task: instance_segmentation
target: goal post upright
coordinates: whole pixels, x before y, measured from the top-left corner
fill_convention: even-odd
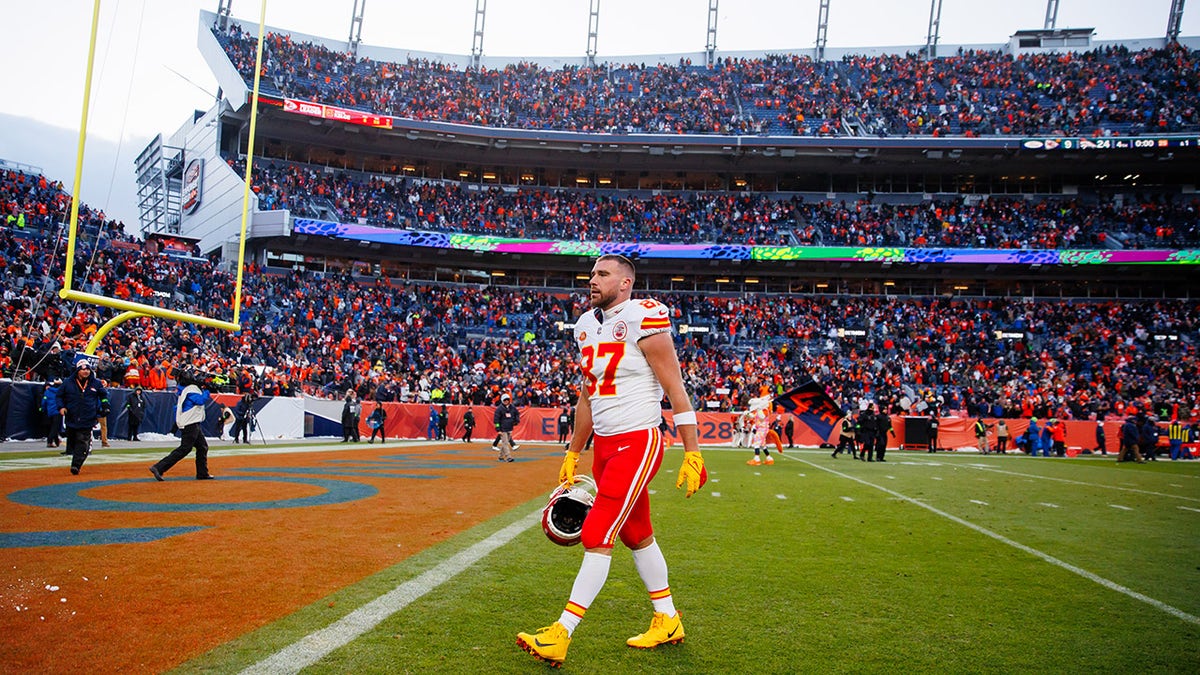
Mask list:
[[[88,343],[84,353],[90,356],[95,354],[102,339],[118,325],[130,319],[148,316],[186,323],[193,323],[232,332],[241,331],[240,313],[251,190],[251,183],[262,60],[267,0],[261,0],[254,79],[250,99],[251,108],[239,243],[237,269],[233,300],[233,320],[228,321],[81,291],[73,289],[75,255],[77,242],[84,153],[87,133],[101,0],[94,0],[83,94],[83,100],[75,169],[62,289],[58,292],[62,299],[102,306],[123,311],[99,328]]]

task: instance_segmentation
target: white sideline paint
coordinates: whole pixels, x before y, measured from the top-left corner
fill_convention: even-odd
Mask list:
[[[384,620],[468,568],[539,521],[542,513],[539,509],[452,556],[416,578],[407,581],[328,626],[306,636],[254,665],[242,670],[243,674],[257,674],[296,673],[374,628]]]
[[[983,501],[972,499],[971,498],[970,502],[974,504],[986,506],[988,505],[988,503]]]
[[[1135,488],[1091,483],[1077,480],[1055,477],[1034,475],[976,465],[967,465],[971,468],[1033,479],[1034,478],[1091,487],[1118,490],[1154,496],[1200,502],[1200,498],[1169,494]],[[1121,485],[1132,485],[1125,483]]]
[[[1130,507],[1122,506],[1123,505],[1110,504],[1109,506],[1113,508],[1121,510],[1131,511],[1134,510]]]
[[[1052,503],[1041,503],[1039,504],[1050,508],[1061,508],[1057,505]]]
[[[1200,513],[1200,509],[1198,509],[1190,507],[1182,506],[1178,506],[1177,508],[1184,510]]]
[[[786,495],[780,494],[778,494],[777,493],[776,498],[780,500],[785,500],[787,499]]]
[[[884,492],[894,497],[925,509],[935,514],[1043,560],[1060,568],[1076,574],[1111,590],[1135,599],[1191,624],[1200,626],[1200,617],[1188,613],[1057,558],[936,508],[930,505],[887,488],[798,457],[790,457],[795,460],[832,474]]]

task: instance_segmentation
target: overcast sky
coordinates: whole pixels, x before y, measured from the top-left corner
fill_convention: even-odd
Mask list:
[[[138,230],[133,195],[132,163],[138,152],[158,133],[171,134],[192,110],[209,108],[217,85],[195,46],[199,10],[216,11],[218,0],[102,0],[83,187],[83,200],[125,221],[130,232]],[[0,158],[40,167],[71,189],[92,8],[86,0],[4,0],[0,15],[0,44],[4,44],[6,64],[0,71]],[[601,60],[628,55],[703,51],[706,39],[708,0],[602,0],[596,49]],[[486,56],[571,56],[586,52],[589,0],[491,0],[487,5],[483,50]],[[361,37],[366,44],[457,54],[471,52],[475,15],[475,0],[358,0],[366,3]],[[819,0],[726,0],[719,5],[717,51],[812,49],[815,39]],[[930,13],[930,0],[830,0],[828,47],[924,45]],[[1003,43],[1018,29],[1043,27],[1046,0],[943,0],[940,44]],[[1095,27],[1097,40],[1162,37],[1171,0],[1060,0],[1057,27]],[[266,15],[268,25],[336,39],[347,39],[355,0],[270,0]],[[261,3],[249,0],[232,0],[232,15],[257,22]],[[1200,35],[1200,6],[1185,12],[1182,35]]]

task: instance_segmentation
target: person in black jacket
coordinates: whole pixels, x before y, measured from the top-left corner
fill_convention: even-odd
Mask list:
[[[74,376],[67,379],[58,390],[58,407],[66,428],[66,451],[72,456],[71,475],[78,475],[91,450],[92,430],[101,416],[108,415],[110,411],[107,391],[98,379],[92,374],[92,362],[86,358],[76,363]]]
[[[891,416],[881,407],[880,411],[874,416],[875,426],[875,460],[879,462],[887,461],[884,458],[889,435],[893,437],[896,435],[892,425]]]
[[[570,405],[565,405],[559,413],[557,420],[558,440],[559,443],[567,443],[573,426],[573,420],[574,414]]]
[[[128,429],[127,440],[132,441],[139,441],[138,434],[141,422],[144,418],[146,411],[146,399],[142,386],[137,386],[132,393],[127,399],[125,405],[128,417],[127,423]]]
[[[468,409],[465,411],[463,419],[464,433],[462,440],[467,443],[471,443],[472,434],[476,424],[475,417],[471,406],[468,404]]]
[[[498,461],[507,462],[515,461],[512,456],[513,447],[512,433],[520,418],[519,412],[511,402],[511,396],[506,393],[501,396],[501,405],[496,408],[494,415],[494,426],[500,436],[499,453]]]
[[[1132,417],[1127,417],[1121,427],[1121,448],[1116,461],[1121,462],[1130,461],[1135,459],[1139,464],[1145,461],[1142,457],[1138,447],[1140,440],[1140,431],[1137,421]]]
[[[860,412],[857,421],[858,441],[860,446],[860,450],[857,458],[861,461],[873,462],[872,453],[875,446],[875,420],[871,405],[869,405]]]
[[[242,443],[249,444],[249,435],[253,410],[252,404],[255,396],[250,392],[246,392],[233,409],[234,423],[230,431],[234,444],[238,443],[239,433],[242,437]]]
[[[1151,416],[1139,418],[1139,446],[1143,459],[1147,459],[1150,461],[1157,461],[1157,447],[1159,435],[1159,428],[1157,424],[1156,417]]]
[[[343,430],[343,443],[348,442],[353,438],[354,442],[360,442],[359,427],[361,412],[361,404],[354,389],[349,389],[346,394],[341,419]]]
[[[381,443],[386,442],[385,422],[387,414],[382,403],[377,401],[376,406],[368,418],[368,426],[373,430],[367,443],[372,444],[377,434],[380,436]]]

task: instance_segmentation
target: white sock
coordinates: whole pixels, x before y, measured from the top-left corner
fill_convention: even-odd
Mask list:
[[[636,568],[650,596],[655,611],[670,616],[674,616],[676,612],[668,582],[668,568],[664,557],[658,544],[656,540],[648,546],[632,552]]]
[[[571,636],[579,624],[585,612],[605,584],[611,564],[611,555],[589,552],[585,552],[581,566],[573,585],[569,601],[559,620]]]

